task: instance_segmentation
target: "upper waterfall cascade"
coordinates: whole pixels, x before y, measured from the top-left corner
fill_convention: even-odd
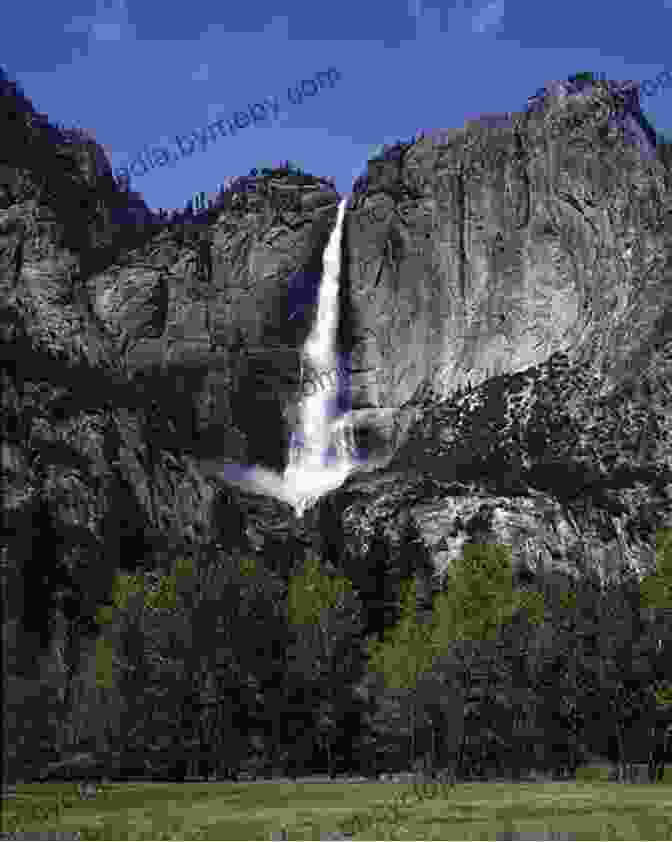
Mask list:
[[[283,477],[296,496],[295,510],[300,517],[306,507],[324,492],[341,485],[353,468],[351,431],[341,418],[336,417],[336,406],[338,382],[326,377],[327,384],[303,400],[300,409],[300,429],[294,433],[289,462]],[[337,221],[324,253],[323,272],[320,285],[316,321],[304,347],[306,361],[316,371],[329,373],[337,370],[336,335],[339,318],[338,296],[341,261],[341,238],[347,200],[342,200],[338,209]]]
[[[302,400],[299,407],[299,424],[292,436],[288,463],[283,475],[259,466],[244,468],[231,463],[222,467],[218,474],[224,479],[246,488],[274,496],[290,504],[299,517],[323,495],[341,485],[352,471],[360,464],[357,458],[353,429],[346,413],[339,413],[337,407],[340,371],[336,341],[339,318],[339,283],[341,267],[341,241],[347,201],[347,197],[339,203],[336,223],[324,252],[323,269],[318,296],[317,314],[313,328],[303,348],[304,360],[315,372],[339,373],[336,378],[319,378],[326,383]]]

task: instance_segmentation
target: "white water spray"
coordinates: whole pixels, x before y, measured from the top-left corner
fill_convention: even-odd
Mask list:
[[[299,517],[325,493],[339,487],[358,465],[355,455],[354,436],[347,415],[337,415],[338,377],[331,376],[337,371],[336,335],[339,319],[338,297],[341,262],[341,239],[347,199],[343,199],[339,204],[336,223],[324,252],[323,271],[318,294],[317,314],[314,326],[303,349],[307,366],[316,374],[326,373],[326,377],[318,376],[320,387],[301,401],[299,412],[299,427],[292,436],[288,464],[282,476],[271,470],[258,467],[244,469],[234,464],[223,465],[218,472],[224,479],[248,489],[272,495],[290,504]]]
[[[322,386],[302,401],[300,409],[300,430],[294,434],[284,479],[296,499],[293,504],[298,516],[322,494],[341,485],[355,466],[352,460],[353,447],[352,432],[348,424],[336,417],[338,385],[338,378],[330,377],[339,368],[335,346],[339,317],[338,299],[341,262],[341,248],[342,230],[347,200],[343,199],[339,205],[336,223],[324,253],[323,270],[319,291],[316,321],[303,349],[310,369],[319,375],[326,374],[317,378]]]

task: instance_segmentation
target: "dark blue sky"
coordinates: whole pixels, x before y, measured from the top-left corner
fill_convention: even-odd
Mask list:
[[[57,3],[26,0],[14,4],[0,31],[0,61],[41,111],[57,122],[87,128],[106,149],[115,170],[133,160],[146,144],[175,150],[175,133],[185,136],[221,117],[226,119],[271,96],[281,105],[278,116],[219,139],[170,166],[158,167],[131,182],[152,208],[182,207],[196,190],[214,191],[222,180],[289,158],[313,175],[334,176],[338,190],[345,194],[378,145],[412,137],[418,130],[462,126],[465,119],[483,112],[523,110],[527,97],[549,80],[589,69],[615,79],[646,81],[672,65],[668,52],[672,25],[672,0],[643,0],[637,4],[594,2],[532,3],[519,0],[484,0],[468,5],[405,0],[374,4],[346,0],[333,4],[286,0],[276,13],[266,0],[231,3],[64,0]],[[641,101],[645,112],[656,129],[668,132],[672,124],[672,85]],[[300,104],[291,104],[286,89],[333,67],[341,80]]]

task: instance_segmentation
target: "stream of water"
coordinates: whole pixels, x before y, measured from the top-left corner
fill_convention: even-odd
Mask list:
[[[338,410],[338,397],[342,374],[335,378],[328,376],[335,371],[340,371],[336,341],[339,318],[339,284],[341,269],[341,242],[347,202],[347,197],[339,203],[336,222],[324,252],[315,323],[303,349],[304,363],[315,374],[326,373],[325,377],[317,377],[321,387],[302,399],[299,408],[299,422],[292,436],[287,467],[282,475],[259,466],[243,468],[234,464],[225,465],[218,473],[224,479],[251,490],[269,494],[290,504],[299,517],[323,495],[341,485],[347,477],[360,463],[357,458],[353,432],[346,412]]]

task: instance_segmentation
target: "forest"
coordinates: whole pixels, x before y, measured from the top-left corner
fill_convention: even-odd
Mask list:
[[[633,764],[647,764],[649,782],[660,780],[672,747],[672,529],[658,531],[656,573],[641,578],[625,571],[608,583],[588,574],[574,580],[555,571],[512,570],[510,547],[470,543],[438,578],[411,519],[401,544],[394,547],[380,528],[372,537],[364,559],[322,559],[308,552],[296,559],[280,544],[259,557],[211,547],[151,572],[116,574],[110,603],[97,606],[94,622],[83,623],[82,606],[56,599],[50,613],[68,628],[58,653],[67,679],[26,695],[9,728],[6,761],[10,780],[48,779],[66,774],[70,757],[86,757],[91,775],[113,779],[183,780],[213,776],[228,780],[317,774],[373,776],[418,768],[453,780],[523,779],[533,771],[572,779],[580,766],[598,758],[610,763],[617,780],[630,781]],[[30,680],[18,658],[8,665],[11,681]]]

